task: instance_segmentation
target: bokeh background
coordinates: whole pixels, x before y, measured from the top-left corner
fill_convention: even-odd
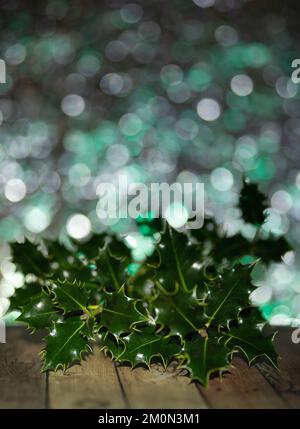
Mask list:
[[[93,232],[111,231],[123,234],[135,233],[135,253],[137,260],[152,249],[150,241],[134,230],[135,224],[131,219],[102,222],[97,215],[97,187],[104,182],[117,182],[119,177],[126,175],[129,182],[204,182],[206,187],[206,210],[231,236],[239,232],[250,239],[256,231],[243,222],[236,206],[243,176],[256,183],[269,197],[270,207],[264,229],[274,234],[287,236],[296,250],[286,254],[282,262],[258,269],[255,280],[257,287],[253,297],[271,323],[278,324],[298,323],[300,318],[300,143],[300,86],[291,81],[292,60],[300,57],[299,1],[233,0],[73,0],[51,0],[39,1],[0,0],[0,58],[6,61],[7,82],[0,85],[0,313],[1,318],[7,311],[14,288],[23,286],[23,278],[9,259],[7,242],[21,239],[24,235],[56,236],[63,240],[66,235],[83,239]]]

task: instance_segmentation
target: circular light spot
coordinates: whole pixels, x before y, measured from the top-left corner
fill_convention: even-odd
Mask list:
[[[128,74],[122,73],[109,73],[102,77],[100,82],[100,86],[103,92],[109,95],[124,96],[128,94],[132,88],[133,83],[131,78]]]
[[[262,286],[261,286],[256,289],[251,293],[250,298],[253,304],[256,305],[261,305],[266,303],[271,299],[272,295],[272,289],[270,286],[266,285]]]
[[[69,116],[72,117],[76,117],[78,116],[84,111],[85,107],[85,103],[84,99],[80,96],[75,94],[69,94],[63,98],[61,106],[64,113]]]
[[[183,73],[182,69],[178,66],[173,64],[170,64],[163,67],[160,72],[160,76],[163,83],[168,86],[169,85],[175,85],[181,83],[183,79]]]
[[[216,29],[215,33],[215,37],[218,43],[223,46],[231,46],[237,43],[238,39],[238,35],[236,30],[233,28],[227,25],[222,25]]]
[[[89,77],[95,75],[99,70],[101,66],[100,60],[95,56],[93,55],[83,55],[79,60],[77,64],[77,68],[79,72],[85,76]]]
[[[67,221],[66,227],[67,231],[67,232],[71,237],[75,239],[80,240],[86,237],[90,234],[91,230],[91,223],[88,217],[82,214],[77,213],[77,214],[72,215]]]
[[[272,206],[278,213],[283,214],[287,213],[292,207],[293,205],[293,200],[290,194],[287,192],[283,190],[278,190],[280,191],[275,192],[272,197],[271,200],[271,204]]]
[[[234,93],[239,96],[246,96],[250,94],[253,90],[253,83],[252,79],[248,76],[243,74],[239,74],[239,75],[234,76],[231,81],[231,88]]]
[[[187,209],[180,203],[176,202],[171,204],[167,207],[167,208],[164,214],[165,217],[168,223],[174,228],[179,228],[185,225],[188,220],[188,213]]]
[[[113,40],[108,43],[105,49],[105,53],[107,57],[110,61],[117,62],[121,61],[125,59],[128,53],[128,49],[126,45],[122,42],[118,40]]]
[[[24,222],[25,225],[27,229],[33,233],[39,233],[46,229],[49,226],[50,222],[50,218],[48,213],[37,207],[32,207],[34,208],[29,209],[25,215]]]
[[[211,174],[210,179],[212,186],[217,190],[223,192],[230,190],[233,185],[234,181],[232,173],[227,169],[225,168],[220,167],[213,170]]]
[[[282,76],[276,80],[276,90],[280,97],[287,99],[295,97],[297,93],[298,88],[298,84],[293,83],[291,79],[287,77]]]
[[[119,121],[119,125],[121,132],[125,135],[129,136],[133,136],[137,134],[141,131],[142,126],[142,122],[140,118],[135,114],[131,113],[129,113],[122,116]]]
[[[7,199],[12,202],[18,202],[22,200],[25,196],[26,194],[26,186],[24,182],[20,179],[14,178],[15,179],[10,179],[5,185],[4,190],[4,194]]]
[[[200,100],[197,105],[197,112],[200,118],[206,121],[213,121],[219,118],[221,112],[219,103],[213,99],[207,98],[203,98],[205,99]]]
[[[108,147],[106,154],[106,157],[108,161],[112,166],[116,167],[120,167],[126,164],[130,157],[129,151],[128,150],[126,146],[119,144],[115,144]]]
[[[126,22],[132,24],[130,23],[135,23],[139,21],[142,17],[143,13],[143,10],[141,6],[137,4],[131,3],[130,3],[121,8],[120,13],[122,19]]]
[[[26,56],[26,49],[22,44],[18,43],[11,46],[6,50],[5,54],[5,58],[8,63],[14,65],[18,65],[22,63],[25,60]]]
[[[203,8],[207,8],[213,6],[215,4],[215,0],[193,0],[194,3],[199,7]]]
[[[85,186],[89,181],[91,177],[91,173],[89,167],[86,165],[82,163],[77,163],[79,164],[74,164],[70,169],[68,175],[70,183],[75,186]]]

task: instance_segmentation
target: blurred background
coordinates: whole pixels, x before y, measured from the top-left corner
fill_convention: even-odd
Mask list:
[[[288,252],[282,262],[259,269],[253,299],[273,324],[298,324],[300,319],[300,90],[300,85],[292,82],[292,61],[300,56],[299,1],[237,0],[81,0],[51,0],[39,1],[0,0],[0,58],[6,62],[6,83],[0,84],[0,259],[0,318],[7,312],[14,289],[23,285],[23,278],[9,259],[7,242],[20,239],[26,235],[84,239],[94,232],[110,231],[122,234],[135,233],[135,254],[138,260],[151,251],[151,243],[135,231],[135,223],[129,219],[101,221],[97,214],[97,187],[104,182],[116,183],[119,177],[126,175],[128,182],[205,182],[206,212],[222,225],[228,236],[241,232],[247,239],[253,237],[255,230],[243,222],[237,204],[243,176],[259,184],[260,189],[268,195],[270,206],[265,231],[288,237],[296,252]]]

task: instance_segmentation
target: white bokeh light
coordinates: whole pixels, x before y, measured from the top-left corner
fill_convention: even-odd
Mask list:
[[[229,191],[233,185],[234,181],[232,173],[227,169],[225,168],[220,167],[213,170],[211,174],[210,179],[212,186],[217,190],[222,192]]]
[[[253,83],[252,79],[248,76],[244,74],[240,74],[238,75],[237,75],[232,78],[230,86],[231,86],[231,89],[236,95],[241,96],[246,96],[252,93],[253,89]]]
[[[49,214],[47,213],[43,210],[37,207],[33,207],[29,209],[25,215],[24,220],[25,227],[31,232],[37,234],[45,230],[49,225],[51,220]]]
[[[75,94],[69,94],[63,98],[61,105],[61,107],[64,113],[68,116],[72,117],[76,117],[78,116],[84,111],[85,107],[85,103],[84,99],[80,96]]]
[[[205,99],[200,100],[197,105],[197,112],[200,118],[206,121],[213,121],[219,118],[221,111],[219,103],[213,99],[207,98],[203,98]]]
[[[80,240],[83,239],[89,235],[91,231],[91,223],[88,217],[82,214],[78,213],[69,217],[67,221],[66,228],[68,233],[72,238]]]
[[[189,215],[187,209],[180,203],[176,202],[171,204],[167,207],[167,208],[164,214],[165,217],[168,223],[174,228],[180,228],[185,225],[188,220]]]
[[[20,179],[16,178],[15,178],[8,180],[8,181],[5,185],[4,190],[4,194],[7,199],[12,202],[18,202],[22,200],[25,196],[26,194],[26,186],[24,182]]]

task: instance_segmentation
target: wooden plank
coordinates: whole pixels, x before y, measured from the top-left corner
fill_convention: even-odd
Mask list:
[[[216,378],[211,380],[208,389],[198,385],[198,388],[201,392],[209,404],[211,408],[245,408],[249,409],[258,408],[286,408],[284,401],[279,396],[272,387],[261,374],[256,367],[249,367],[245,361],[239,358],[235,358],[233,362],[234,367],[230,373],[224,374],[222,379]]]
[[[117,369],[122,387],[123,387],[128,408],[133,408],[174,409],[183,408],[200,409],[207,408],[207,404],[198,390],[195,384],[190,382],[189,378],[179,374],[171,365],[166,371],[159,365],[152,365],[150,370],[140,367],[132,370],[130,367],[118,366]]]
[[[104,354],[98,350],[94,350],[94,354],[88,356],[84,362],[80,365],[76,365],[68,369],[65,373],[61,370],[56,372],[50,372],[48,382],[49,408],[88,408],[92,409],[113,408],[125,408],[125,402],[116,371],[110,358],[104,356]]]
[[[293,329],[287,328],[281,328],[279,331],[275,341],[276,348],[280,357],[280,372],[277,371],[272,367],[264,363],[259,363],[257,366],[261,372],[277,392],[289,408],[300,408],[300,344],[293,344],[291,337]]]
[[[42,347],[41,339],[39,335],[31,335],[23,328],[9,328],[7,331],[7,340],[6,344],[0,344],[0,408],[44,408],[46,405],[46,375],[40,373],[41,363],[38,354]]]

